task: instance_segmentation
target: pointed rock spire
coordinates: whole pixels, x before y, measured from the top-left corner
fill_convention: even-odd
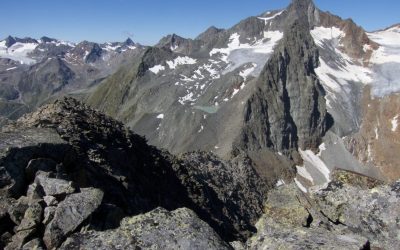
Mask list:
[[[135,45],[135,44],[132,39],[128,37],[125,41],[124,44],[124,45],[129,46]]]

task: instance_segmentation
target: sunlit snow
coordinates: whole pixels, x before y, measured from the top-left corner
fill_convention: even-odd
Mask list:
[[[391,121],[392,127],[391,131],[392,129],[392,132],[395,132],[397,130],[398,124],[399,115],[395,116]]]
[[[22,64],[32,64],[36,63],[36,61],[28,56],[28,54],[34,50],[38,45],[37,43],[22,43],[18,42],[12,45],[11,47],[7,48],[5,45],[5,41],[0,42],[0,58],[8,58],[21,63]]]
[[[311,182],[313,182],[313,179],[311,175],[307,170],[305,167],[301,166],[296,166],[297,171],[297,175],[298,174],[304,178],[310,181]]]
[[[178,57],[171,61],[166,61],[166,62],[170,69],[174,69],[179,65],[196,64],[197,60],[186,56],[182,57]]]
[[[244,80],[245,81],[246,81],[248,76],[254,71],[257,66],[257,64],[253,63],[252,62],[252,66],[240,72],[239,74]]]
[[[376,96],[382,96],[400,91],[400,27],[396,26],[385,30],[372,33],[368,33],[369,38],[379,44],[379,48],[373,52],[370,61],[372,65],[374,72],[374,82],[372,90],[372,94]]]
[[[341,40],[346,34],[338,28],[334,27],[330,28],[320,27],[315,27],[311,32],[312,37],[317,45],[322,48],[329,48],[334,54],[334,60],[326,61],[321,57],[319,59],[320,65],[315,71],[328,94],[326,98],[328,107],[330,107],[330,101],[328,97],[335,101],[337,94],[341,95],[345,94],[346,96],[349,88],[349,84],[353,82],[365,84],[371,84],[373,81],[373,73],[371,69],[362,66],[353,61],[350,57],[341,50]]]
[[[165,67],[161,65],[155,65],[155,66],[149,69],[149,70],[155,74],[157,74],[161,71],[165,70]]]
[[[297,180],[297,178],[294,179],[294,180],[296,184],[299,188],[299,189],[305,193],[309,192],[307,190],[307,188],[305,188],[301,182]]]
[[[268,59],[270,54],[272,54],[274,47],[283,37],[283,33],[279,31],[268,31],[264,33],[264,38],[261,39],[252,43],[240,43],[240,35],[237,33],[232,34],[229,40],[228,47],[224,48],[215,48],[210,51],[210,56],[218,56],[218,58],[228,64],[228,66],[223,73],[224,74],[232,71],[244,64],[253,62],[258,65],[257,69],[253,73],[257,74],[261,71],[262,67]]]
[[[304,161],[304,162],[309,164],[321,173],[325,177],[326,181],[328,181],[329,183],[330,177],[330,170],[322,160],[321,158],[316,155],[313,151],[309,150],[304,150],[306,151],[300,150],[299,149],[300,154]]]

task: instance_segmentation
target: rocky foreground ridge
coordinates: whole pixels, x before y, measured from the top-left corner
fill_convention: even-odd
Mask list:
[[[90,109],[71,97],[55,102],[6,126],[0,134],[0,247],[7,249],[137,249],[141,248],[172,249],[276,249],[322,248],[333,249],[369,249],[373,247],[393,249],[399,246],[399,209],[400,193],[399,182],[389,185],[345,172],[338,172],[327,187],[304,194],[293,184],[285,184],[283,179],[276,188],[257,175],[250,160],[243,154],[229,161],[224,161],[209,153],[198,152],[175,156],[148,145],[144,139],[128,130],[120,123],[100,113]]]

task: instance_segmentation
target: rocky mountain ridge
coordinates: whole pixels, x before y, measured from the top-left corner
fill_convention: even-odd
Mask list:
[[[85,248],[120,249],[152,248],[215,249],[255,249],[279,246],[289,248],[325,246],[334,249],[346,248],[357,249],[373,247],[395,248],[399,243],[390,236],[400,230],[396,224],[398,197],[398,182],[387,185],[369,178],[346,172],[338,172],[328,186],[322,189],[304,193],[288,178],[275,185],[266,186],[265,181],[257,175],[249,159],[238,159],[227,162],[210,153],[200,152],[187,154],[177,157],[147,145],[144,139],[128,130],[120,123],[93,110],[73,99],[67,98],[48,105],[4,127],[0,135],[0,222],[0,246],[6,249],[78,249]],[[288,240],[287,235],[297,240]]]

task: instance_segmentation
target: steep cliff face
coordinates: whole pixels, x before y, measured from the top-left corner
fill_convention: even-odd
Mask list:
[[[323,89],[314,71],[318,66],[318,51],[309,32],[307,19],[300,18],[288,27],[284,37],[258,78],[256,91],[247,102],[244,113],[244,126],[240,135],[237,140],[238,149],[257,150],[267,147],[279,151],[284,151],[310,148],[315,149],[321,142],[322,137],[332,124],[332,120],[326,109]]]

